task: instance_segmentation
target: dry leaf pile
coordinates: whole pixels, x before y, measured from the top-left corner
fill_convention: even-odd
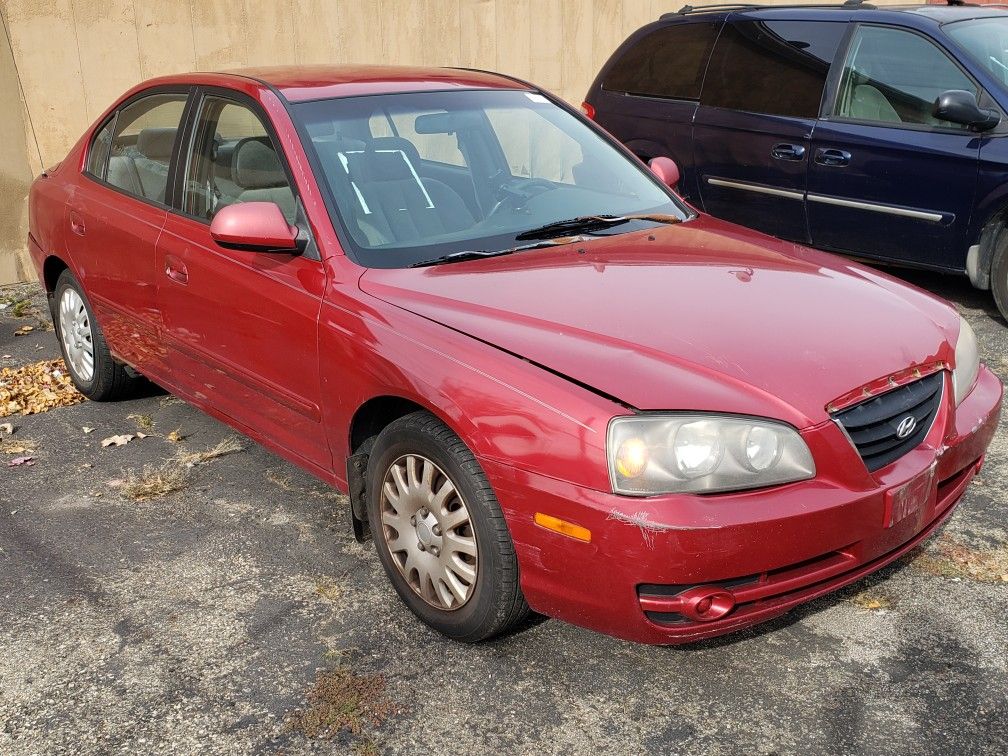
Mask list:
[[[72,405],[84,401],[84,397],[74,387],[62,359],[37,362],[15,368],[0,368],[0,416],[16,414],[28,415],[47,411],[53,408]]]
[[[965,544],[944,534],[931,548],[917,556],[913,562],[914,567],[937,576],[957,578],[965,578],[985,583],[1008,583],[1008,543],[993,548],[979,549]]]

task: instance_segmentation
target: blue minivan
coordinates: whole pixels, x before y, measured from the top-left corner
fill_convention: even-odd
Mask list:
[[[717,6],[684,8],[638,30],[619,47],[599,73],[585,101],[583,110],[644,160],[668,155],[681,167],[680,193],[705,212],[791,240],[868,260],[967,274],[975,287],[992,290],[999,310],[1008,319],[1008,9],[965,5],[877,8],[851,0],[840,6]]]

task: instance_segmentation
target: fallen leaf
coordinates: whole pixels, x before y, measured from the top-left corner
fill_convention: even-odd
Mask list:
[[[14,332],[14,336],[21,336],[26,335],[34,330],[34,326],[23,326]]]
[[[10,423],[4,423],[0,425],[0,432],[4,432],[9,435],[13,435],[14,431],[13,425]]]
[[[20,441],[0,441],[0,452],[7,454],[28,454],[37,451],[37,444],[31,440],[25,439]]]
[[[135,437],[139,440],[143,439],[147,437],[147,434],[146,434],[142,432],[137,432]]]
[[[85,434],[89,434],[92,433],[95,429],[96,428],[85,426],[83,428],[82,426],[82,430]]]
[[[17,457],[11,460],[7,464],[8,467],[23,466],[31,466],[35,464],[35,458],[31,456],[25,456],[21,457]]]
[[[167,434],[166,439],[169,443],[178,443],[184,439],[184,437],[181,433],[180,428]]]
[[[26,415],[42,412],[58,407],[71,405],[84,401],[84,397],[77,391],[68,375],[63,361],[58,359],[33,363],[15,368],[0,368],[0,416],[18,413]]]
[[[134,434],[119,434],[106,438],[101,441],[101,447],[106,448],[110,446],[122,446],[127,444],[134,438]]]
[[[3,356],[2,354],[2,359],[13,359],[12,355],[8,354],[4,354]]]

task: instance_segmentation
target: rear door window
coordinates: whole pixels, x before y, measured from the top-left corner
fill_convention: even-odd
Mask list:
[[[757,113],[803,118],[817,118],[829,69],[847,27],[844,22],[816,22],[745,20],[728,24],[722,31],[710,61],[701,99],[703,105]]]
[[[641,38],[618,59],[607,73],[602,85],[605,90],[636,95],[691,100],[699,99],[705,69],[721,22],[683,23],[659,29]]]
[[[188,96],[180,93],[150,95],[135,101],[120,110],[115,121],[115,132],[111,141],[105,181],[129,194],[161,204],[165,204],[169,168],[181,120]]]
[[[855,31],[845,63],[834,114],[843,119],[896,125],[927,126],[963,130],[966,126],[938,119],[933,116],[933,105],[939,94],[948,90],[965,90],[977,95],[979,90],[970,78],[936,45],[916,33],[889,27],[861,26]]]

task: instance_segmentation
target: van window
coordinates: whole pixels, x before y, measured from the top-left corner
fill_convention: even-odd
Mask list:
[[[932,115],[934,103],[940,93],[949,90],[965,90],[977,95],[979,90],[966,75],[948,56],[932,43],[918,34],[893,28],[874,26],[861,26],[855,33],[845,65],[836,106],[836,115],[842,118],[860,121],[962,129],[967,127],[938,119]]]
[[[702,22],[680,24],[659,29],[642,38],[624,53],[608,72],[602,84],[604,90],[636,95],[693,100],[699,99],[705,68],[721,22]]]
[[[714,50],[708,70],[701,99],[703,105],[760,113],[803,118],[817,118],[829,69],[847,25],[843,22],[739,21],[725,26]]]

